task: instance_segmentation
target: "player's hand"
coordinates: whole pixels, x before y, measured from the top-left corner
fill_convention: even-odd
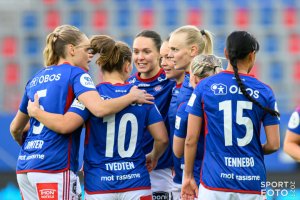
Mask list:
[[[156,165],[157,167],[158,159],[154,157],[152,153],[150,153],[146,155],[146,165],[148,172],[150,172],[155,169]]]
[[[181,199],[184,200],[193,200],[198,197],[198,188],[197,183],[196,183],[194,178],[191,178],[185,177],[183,183],[182,182]]]
[[[31,117],[35,117],[37,110],[40,109],[39,100],[39,98],[37,94],[34,95],[34,99],[33,103],[30,99],[28,102],[27,111],[28,111],[28,115]]]
[[[152,95],[148,93],[144,90],[139,90],[137,86],[133,86],[130,91],[130,93],[133,97],[134,101],[134,103],[142,104],[146,103],[147,104],[154,104],[153,99],[154,101],[154,97]]]

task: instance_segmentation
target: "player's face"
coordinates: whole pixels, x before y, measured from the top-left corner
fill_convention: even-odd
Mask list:
[[[159,53],[156,48],[154,42],[151,38],[142,37],[138,37],[134,39],[133,46],[133,60],[138,72],[147,74],[151,74],[151,72],[155,70],[155,68],[159,66],[159,60],[160,56]]]
[[[93,56],[93,54],[91,54],[90,42],[88,38],[85,36],[84,36],[81,42],[76,46],[74,48],[75,53],[74,54],[74,65],[82,67],[87,70],[89,70],[89,66],[88,65],[91,60]]]
[[[168,56],[170,50],[168,44],[168,42],[164,41],[160,49],[161,62],[161,66],[164,70],[166,74],[166,77],[169,79],[173,78],[177,80],[178,79],[183,75],[184,71],[185,70],[176,70],[174,67],[174,62],[171,57]]]
[[[180,70],[178,69],[185,70],[188,68],[191,61],[193,57],[191,55],[191,50],[187,44],[185,44],[186,38],[186,33],[174,33],[176,34],[172,34],[169,41],[169,45],[170,51],[169,56],[172,57],[175,64],[175,69]]]

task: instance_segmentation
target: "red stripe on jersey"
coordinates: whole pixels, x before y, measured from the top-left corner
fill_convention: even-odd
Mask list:
[[[66,102],[64,110],[64,112],[65,114],[71,105],[75,97],[73,90],[71,86],[72,85],[68,85],[68,90]]]
[[[152,78],[144,79],[140,77],[140,73],[136,73],[136,76],[139,81],[144,82],[150,82],[156,80],[161,74],[165,74],[165,71],[161,68],[157,74],[153,77]]]

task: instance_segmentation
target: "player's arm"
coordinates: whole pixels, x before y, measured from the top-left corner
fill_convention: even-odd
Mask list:
[[[168,134],[167,130],[163,121],[161,121],[150,125],[147,127],[154,140],[153,149],[147,156],[147,161],[152,162],[151,167],[148,167],[148,171],[152,171],[156,166],[159,158],[162,156],[166,149],[169,141]],[[150,161],[148,160],[151,159]]]
[[[53,113],[47,112],[41,109],[40,109],[38,96],[37,93],[34,97],[34,103],[29,100],[27,109],[29,116],[33,117],[50,129],[57,133],[64,134],[69,134],[71,133],[78,128],[84,123],[84,119],[79,115],[77,113],[71,112],[66,112],[64,115],[60,114]]]
[[[266,135],[266,143],[261,145],[263,146],[262,147],[264,154],[270,154],[276,151],[280,148],[280,137],[279,126],[277,123],[276,125],[272,125],[266,126],[264,127]]]
[[[181,158],[184,154],[185,138],[177,137],[179,136],[174,135],[173,140],[173,151],[175,155],[177,158]]]
[[[28,115],[24,113],[19,110],[18,111],[16,115],[12,121],[10,125],[10,132],[14,140],[20,145],[22,145],[23,141],[22,140],[23,133],[25,128],[28,123],[29,119],[29,117]]]
[[[129,93],[128,94],[121,97],[108,100],[104,100],[100,97],[98,92],[96,91],[91,91],[85,92],[78,96],[78,100],[83,103],[88,110],[96,116],[98,117],[102,117],[119,112],[129,105],[133,103],[142,103],[152,104],[154,103],[150,100],[154,100],[153,96],[149,94],[144,91],[137,88],[137,86],[133,86]]]
[[[283,148],[285,152],[298,162],[300,162],[300,135],[296,133],[289,130],[287,130],[286,133],[284,142],[284,146]]]
[[[185,142],[184,152],[185,170],[184,168],[185,177],[189,178],[193,178],[194,177],[193,172],[194,163],[197,149],[197,144],[199,139],[199,135],[201,131],[202,122],[202,118],[192,114],[190,114],[188,115],[188,119],[187,136]]]

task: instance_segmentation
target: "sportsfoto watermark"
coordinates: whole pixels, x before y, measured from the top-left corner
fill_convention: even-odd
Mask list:
[[[294,181],[268,181],[264,182],[265,181],[261,182],[261,188],[265,188],[261,190],[261,193],[269,197],[295,197],[296,195],[296,182]]]

